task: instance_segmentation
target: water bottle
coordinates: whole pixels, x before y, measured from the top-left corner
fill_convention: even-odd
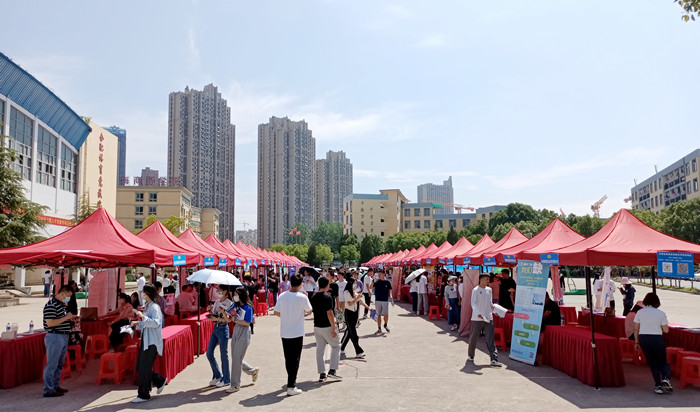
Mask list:
[[[31,320],[29,326],[29,332],[32,333],[33,333],[34,325],[33,320]]]
[[[563,326],[567,325],[566,324],[566,319],[564,315],[562,313],[560,316],[560,324]]]
[[[8,333],[11,329],[11,324],[9,323],[7,323],[6,327],[6,331],[8,331]]]

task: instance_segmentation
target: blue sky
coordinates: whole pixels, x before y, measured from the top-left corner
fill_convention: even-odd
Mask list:
[[[88,116],[103,126],[118,125],[128,130],[127,172],[134,177],[145,165],[167,173],[167,119],[168,93],[214,83],[229,103],[236,128],[236,227],[256,223],[257,125],[274,115],[307,120],[316,140],[318,159],[329,150],[344,150],[353,163],[355,193],[376,193],[379,189],[400,188],[409,199],[416,201],[416,185],[428,182],[440,183],[452,174],[456,203],[478,207],[517,201],[568,213],[590,214],[590,205],[606,193],[610,199],[600,209],[605,218],[622,207],[635,178],[640,182],[654,173],[654,164],[662,168],[700,146],[697,122],[700,23],[682,23],[680,7],[670,1],[592,1],[402,2],[321,0],[313,1],[217,2],[213,1],[11,2],[3,6],[5,16],[18,16],[4,21],[3,52],[47,85],[81,115]]]

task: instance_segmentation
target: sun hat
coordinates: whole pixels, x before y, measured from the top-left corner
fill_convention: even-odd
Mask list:
[[[632,283],[630,282],[628,277],[622,277],[621,282],[622,285],[628,285]]]

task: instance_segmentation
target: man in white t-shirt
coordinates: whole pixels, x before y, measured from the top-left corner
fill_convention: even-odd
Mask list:
[[[428,316],[429,312],[428,289],[428,281],[427,277],[424,273],[419,275],[417,287],[418,299],[417,313]]]
[[[285,365],[288,377],[287,380],[287,396],[299,395],[302,391],[296,387],[296,380],[303,346],[304,326],[304,316],[312,314],[312,307],[306,294],[301,291],[303,279],[300,274],[295,274],[290,279],[291,289],[279,296],[274,310],[274,314],[280,317],[280,332],[285,360]]]
[[[337,306],[338,310],[342,313],[344,313],[345,307],[345,303],[344,292],[345,288],[347,285],[347,280],[346,280],[344,275],[340,273],[339,278],[340,280],[335,283],[338,285],[339,295],[337,299]]]
[[[48,297],[50,294],[50,288],[52,276],[50,270],[46,270],[43,276],[44,292],[44,297]]]
[[[492,290],[488,285],[491,277],[488,274],[482,273],[479,277],[479,283],[472,291],[471,299],[472,315],[471,320],[472,324],[470,333],[468,351],[468,361],[474,361],[477,342],[482,331],[484,332],[485,338],[491,361],[491,366],[502,366],[498,361],[498,353],[494,341],[493,306]]]
[[[365,302],[369,307],[371,303],[372,288],[373,286],[374,271],[371,267],[365,274],[362,279],[363,285],[363,294]],[[369,310],[369,309],[365,307],[364,312],[364,317],[366,320]]]

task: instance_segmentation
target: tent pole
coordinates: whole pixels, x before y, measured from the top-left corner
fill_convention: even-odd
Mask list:
[[[595,340],[595,336],[594,315],[592,306],[591,302],[592,302],[591,286],[590,281],[590,269],[586,265],[585,269],[586,285],[586,290],[587,300],[589,304],[590,327],[591,329],[591,343],[593,358],[593,362],[595,389],[598,390],[600,380],[597,357]]]
[[[118,301],[120,293],[122,292],[121,288],[118,286],[120,286],[120,282],[121,268],[117,268],[117,287],[116,306],[118,309],[119,305],[119,301]]]
[[[652,287],[652,291],[656,296],[657,291],[656,290],[656,268],[657,267],[653,266],[651,268],[651,279]]]
[[[197,345],[196,350],[197,358],[198,358],[200,354],[201,342],[201,318],[200,320],[201,314],[201,291],[202,285],[200,281],[197,302],[198,315],[197,316]]]

